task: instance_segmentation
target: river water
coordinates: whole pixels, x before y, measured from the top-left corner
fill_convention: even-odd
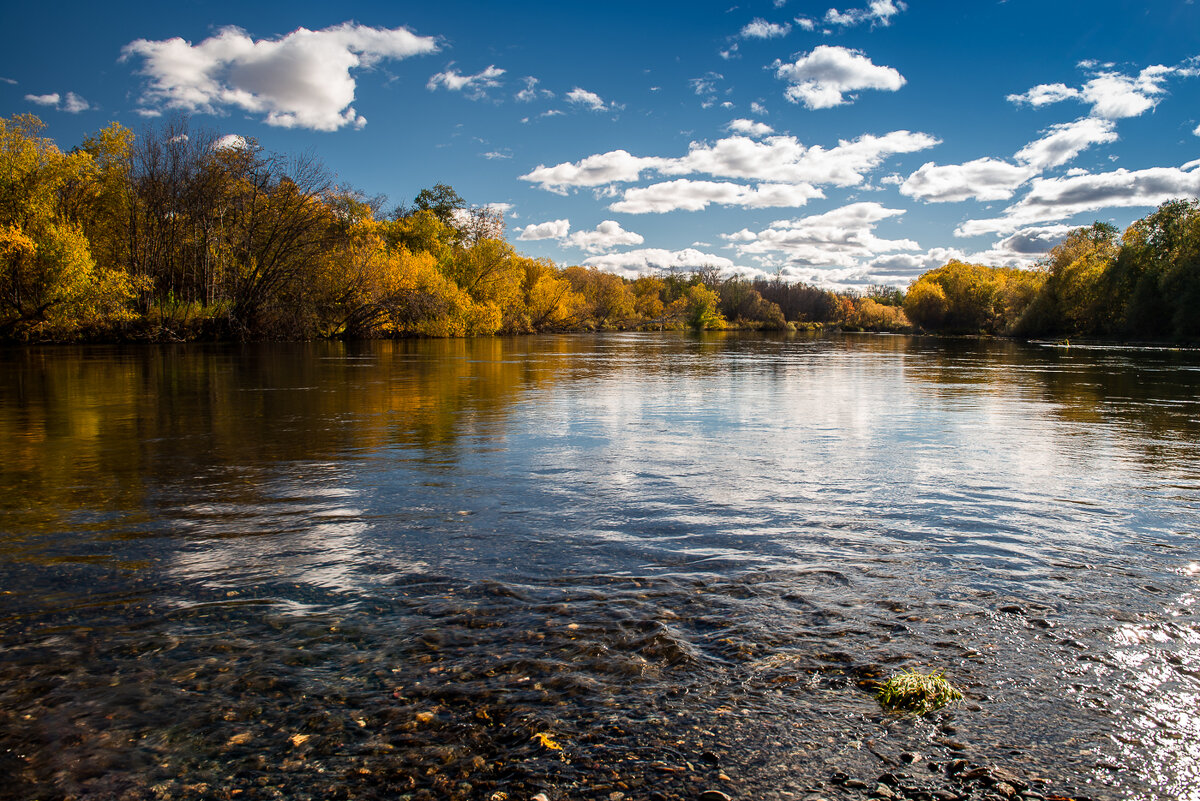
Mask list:
[[[1014,770],[1047,796],[1200,800],[1200,353],[866,336],[683,335],[671,333],[339,344],[28,349],[0,352],[0,772],[0,798],[531,798],[690,798],[709,788],[742,798],[860,797],[830,777],[871,777],[911,760],[914,771],[958,757]],[[923,718],[883,713],[871,695],[871,682],[903,668],[940,669],[965,692],[965,701]]]

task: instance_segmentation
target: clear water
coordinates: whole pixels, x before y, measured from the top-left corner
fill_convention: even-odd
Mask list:
[[[0,352],[0,770],[11,798],[524,798],[545,791],[551,798],[692,797],[707,787],[758,799],[830,794],[835,770],[869,779],[911,752],[928,761],[965,757],[1042,779],[1043,793],[1110,799],[1200,799],[1200,353],[881,337],[633,334],[397,343],[36,349]],[[966,701],[923,719],[884,714],[870,695],[871,681],[906,667],[942,669],[966,693]]]

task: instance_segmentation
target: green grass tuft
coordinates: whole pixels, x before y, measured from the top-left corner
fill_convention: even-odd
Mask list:
[[[963,694],[945,678],[942,671],[924,674],[914,670],[909,670],[890,677],[878,687],[875,697],[885,710],[910,712],[920,715],[926,714],[963,698]]]

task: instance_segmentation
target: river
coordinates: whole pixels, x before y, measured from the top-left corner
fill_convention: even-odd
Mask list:
[[[904,767],[920,781],[956,758],[1013,770],[1043,796],[1200,800],[1200,352],[874,336],[641,333],[403,342],[35,348],[0,351],[0,774],[0,798],[532,798],[693,798],[715,788],[735,798],[866,797],[853,781]],[[923,718],[883,712],[872,696],[872,682],[901,669],[944,670],[966,699]]]

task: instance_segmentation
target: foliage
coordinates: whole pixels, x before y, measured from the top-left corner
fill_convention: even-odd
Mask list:
[[[947,680],[941,671],[924,674],[915,670],[908,670],[890,677],[877,688],[875,698],[885,710],[907,712],[923,715],[936,710],[963,698],[962,693]]]
[[[137,337],[175,339],[207,335],[255,338],[462,336],[573,330],[841,327],[853,330],[909,330],[1032,335],[1104,334],[1129,337],[1200,338],[1200,203],[1171,200],[1118,236],[1114,227],[1099,223],[1070,233],[1033,271],[952,261],[919,277],[906,292],[881,284],[863,292],[837,292],[775,278],[724,276],[712,267],[627,278],[580,265],[565,267],[520,255],[506,239],[504,215],[494,207],[472,207],[448,184],[436,184],[383,218],[378,213],[384,202],[337,185],[317,159],[269,153],[252,140],[232,146],[178,118],[136,134],[115,123],[88,137],[70,154],[60,151],[33,115],[0,119],[0,337],[22,339]]]

